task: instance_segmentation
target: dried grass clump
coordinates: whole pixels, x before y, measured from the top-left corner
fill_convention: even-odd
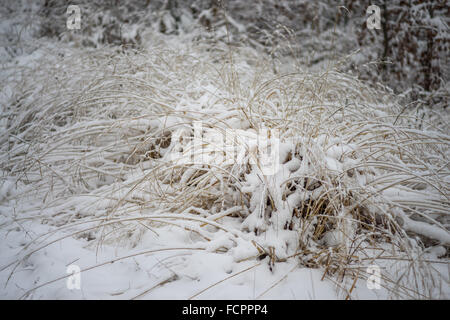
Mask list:
[[[298,259],[303,266],[323,268],[324,274],[351,294],[355,279],[364,279],[366,266],[387,258],[406,263],[405,275],[386,279],[387,289],[402,297],[429,297],[432,274],[422,255],[428,248],[442,246],[447,257],[450,241],[448,214],[450,210],[448,157],[450,138],[448,134],[448,117],[420,119],[397,103],[387,90],[373,89],[353,78],[329,69],[319,74],[295,69],[290,74],[274,75],[269,60],[249,49],[218,47],[209,53],[201,46],[181,52],[170,44],[163,44],[150,51],[119,51],[111,49],[48,53],[31,65],[5,69],[15,80],[3,81],[2,86],[13,92],[4,113],[5,131],[0,140],[0,162],[4,179],[16,184],[17,193],[6,195],[4,201],[17,201],[15,220],[34,219],[56,226],[53,232],[37,237],[26,246],[16,265],[39,250],[62,239],[53,237],[59,230],[69,230],[67,236],[85,237],[95,243],[117,243],[134,247],[144,232],[158,232],[158,226],[170,224],[198,235],[198,245],[208,243],[211,247],[219,235],[228,234],[236,247],[243,242],[251,243],[257,253],[241,259],[266,258],[272,269],[279,260]],[[260,167],[251,161],[255,155],[248,145],[240,163],[221,161],[206,164],[174,162],[172,156],[178,150],[191,148],[195,121],[202,121],[204,128],[218,132],[235,129],[257,132],[263,128],[280,132],[279,169],[274,175],[264,175]],[[216,252],[227,252],[231,246],[217,245]],[[239,227],[229,221],[239,221]]]

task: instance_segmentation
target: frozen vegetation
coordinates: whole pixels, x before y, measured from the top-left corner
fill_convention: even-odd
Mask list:
[[[350,72],[359,66],[360,53],[341,52],[352,42],[339,39],[346,29],[338,27],[337,32],[303,35],[306,50],[295,49],[303,43],[276,35],[277,30],[267,30],[267,35],[251,31],[258,26],[219,7],[204,8],[200,5],[191,11],[179,5],[173,13],[174,1],[167,1],[160,11],[142,9],[137,17],[122,7],[122,30],[116,44],[114,22],[103,22],[116,7],[95,8],[82,1],[82,30],[66,30],[65,4],[55,0],[54,8],[63,8],[59,21],[44,11],[48,2],[24,3],[12,1],[2,11],[2,33],[0,93],[0,298],[5,299],[436,299],[449,299],[450,196],[448,84],[416,94],[422,104],[399,92],[395,81],[379,83]],[[263,133],[277,143],[272,173],[264,170],[258,147],[242,137]],[[70,264],[80,267],[80,290],[68,288]],[[318,45],[327,46],[331,40],[338,46],[314,63]],[[373,288],[373,270],[380,270],[379,288]],[[197,137],[203,138],[202,146],[194,145]],[[226,139],[228,132],[238,133],[231,139]],[[180,154],[192,157],[179,161]]]

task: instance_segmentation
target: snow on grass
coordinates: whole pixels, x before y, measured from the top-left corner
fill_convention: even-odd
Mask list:
[[[174,39],[156,38],[154,46],[145,51],[110,49],[80,49],[47,46],[2,68],[1,171],[1,241],[0,273],[2,298],[100,298],[105,299],[216,298],[269,299],[328,298],[448,298],[450,291],[444,268],[448,267],[449,229],[448,113],[418,119],[413,111],[406,111],[388,91],[373,88],[332,68],[312,73],[293,66],[288,74],[275,74],[269,58],[249,48],[229,48],[219,43],[213,49],[193,41],[183,45]],[[265,175],[254,147],[236,139],[242,155],[238,162],[222,157],[205,164],[174,161],[174,155],[192,149],[197,122],[201,122],[206,131],[240,130],[252,136],[264,129],[279,133],[278,165],[275,174]],[[81,267],[81,291],[66,289],[66,267],[72,263]],[[381,267],[381,290],[369,290],[366,285],[368,265]],[[208,147],[197,152],[210,153]]]

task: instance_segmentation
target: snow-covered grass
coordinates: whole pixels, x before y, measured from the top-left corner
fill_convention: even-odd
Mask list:
[[[449,298],[448,280],[449,215],[449,151],[448,112],[419,115],[399,104],[389,90],[372,88],[354,78],[336,71],[333,65],[314,73],[287,62],[274,68],[272,59],[247,47],[228,47],[218,42],[214,47],[197,42],[185,43],[154,35],[151,48],[145,51],[110,49],[81,49],[46,46],[3,67],[1,83],[2,112],[0,145],[2,254],[0,261],[1,296],[11,298],[260,298]],[[238,162],[220,161],[206,164],[173,162],[173,154],[191,148],[195,121],[219,133],[233,128],[256,134],[264,128],[279,132],[279,169],[274,175],[266,175],[251,160],[256,151],[243,143],[245,158]],[[66,289],[66,266],[72,263],[80,265],[83,279],[81,292]],[[382,269],[381,291],[366,289],[367,267],[375,264]]]

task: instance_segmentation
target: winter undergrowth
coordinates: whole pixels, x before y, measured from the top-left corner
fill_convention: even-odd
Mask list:
[[[198,249],[232,256],[235,261],[260,261],[271,270],[280,262],[294,260],[301,267],[317,268],[349,298],[357,280],[368,279],[367,267],[374,264],[383,266],[383,285],[394,298],[430,298],[442,291],[439,278],[429,263],[447,258],[450,240],[448,215],[450,211],[448,156],[449,152],[448,113],[429,112],[420,115],[402,106],[387,89],[371,87],[355,78],[338,72],[336,63],[316,72],[301,69],[295,61],[274,67],[278,62],[248,47],[231,47],[218,43],[213,47],[195,41],[183,46],[169,38],[155,36],[152,48],[145,50],[55,48],[49,45],[37,51],[31,60],[7,64],[2,69],[2,105],[0,153],[2,207],[15,207],[13,214],[2,214],[2,228],[12,228],[18,222],[32,220],[51,227],[51,231],[36,235],[2,268],[11,268],[10,280],[29,258],[64,238],[87,239],[91,250],[98,250],[107,245],[134,248],[146,233],[157,233],[165,226],[170,225],[192,234]],[[174,161],[174,153],[193,148],[194,124],[202,122],[204,132],[234,130],[255,134],[264,128],[280,134],[276,173],[267,176],[255,160],[256,150],[238,139],[233,141],[244,152],[240,161],[229,161],[223,157],[206,164]],[[207,146],[198,152],[210,152]]]

